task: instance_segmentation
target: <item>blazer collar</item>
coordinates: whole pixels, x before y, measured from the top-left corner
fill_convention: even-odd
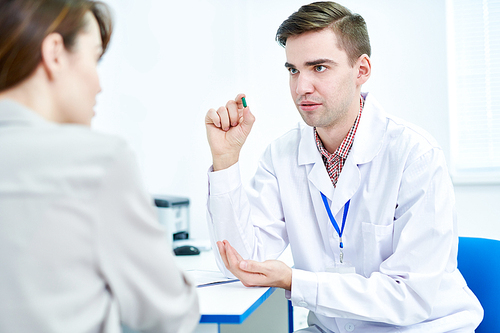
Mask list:
[[[49,126],[54,125],[38,114],[30,109],[15,101],[10,99],[4,99],[0,101],[0,126],[13,125],[24,126],[43,125],[47,125]]]

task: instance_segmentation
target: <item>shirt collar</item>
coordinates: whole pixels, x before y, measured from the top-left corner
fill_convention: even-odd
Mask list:
[[[364,103],[364,99],[363,96],[360,96],[360,107],[359,112],[352,127],[351,128],[348,133],[334,153],[330,153],[325,149],[323,144],[317,132],[316,128],[314,128],[314,132],[316,144],[318,150],[327,161],[330,162],[337,158],[347,159],[349,153],[353,143],[360,119]]]

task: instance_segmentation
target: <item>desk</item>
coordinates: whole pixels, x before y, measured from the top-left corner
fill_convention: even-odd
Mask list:
[[[197,289],[199,297],[201,318],[199,323],[232,324],[240,324],[242,323],[273,294],[276,288],[246,288],[238,281],[233,283],[203,287]]]
[[[268,288],[246,288],[239,281],[225,284],[197,288],[199,297],[201,318],[196,333],[225,333],[262,332],[289,333],[288,303],[282,289]],[[203,252],[198,256],[176,256],[176,263],[189,274],[189,270],[218,270],[212,252]]]
[[[293,324],[289,321],[289,304],[284,295],[284,290],[280,289],[264,287],[254,288],[246,288],[240,281],[197,288],[199,299],[201,318],[195,333],[254,333],[258,332],[287,333]],[[197,270],[218,271],[213,254],[210,250],[194,256],[179,256],[175,257],[177,265],[189,274],[189,270]],[[123,333],[137,333],[123,325]]]

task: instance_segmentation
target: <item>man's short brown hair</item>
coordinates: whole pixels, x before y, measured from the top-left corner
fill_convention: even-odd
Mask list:
[[[334,2],[315,2],[308,5],[302,6],[299,10],[288,17],[280,26],[276,35],[276,41],[285,48],[287,39],[292,36],[296,36],[311,31],[318,31],[327,28],[332,29],[338,38],[338,47],[346,52],[348,56],[351,67],[362,54],[371,55],[371,49],[366,24],[363,18],[358,14],[353,14],[350,10],[339,4]]]

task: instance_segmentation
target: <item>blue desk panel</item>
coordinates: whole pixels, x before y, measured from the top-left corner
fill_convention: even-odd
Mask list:
[[[266,292],[249,307],[244,313],[239,315],[219,314],[216,315],[212,314],[202,314],[200,321],[200,323],[205,323],[228,324],[240,324],[258,308],[277,288],[269,288]]]

